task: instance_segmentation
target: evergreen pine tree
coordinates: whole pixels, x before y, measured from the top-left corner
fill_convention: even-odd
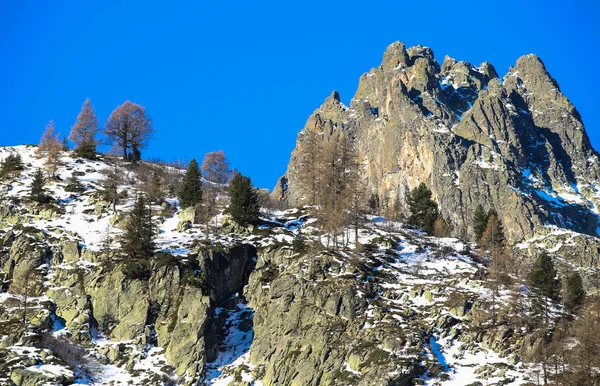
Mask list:
[[[23,170],[23,166],[22,161],[20,154],[10,154],[2,163],[0,170],[0,178],[5,177],[14,172]]]
[[[67,140],[67,138],[65,137],[63,137],[62,144],[62,151],[66,151],[65,152],[70,150],[69,147]]]
[[[301,254],[305,253],[308,249],[308,246],[306,241],[306,237],[304,236],[300,230],[299,230],[292,242],[292,247],[294,252],[297,253]]]
[[[539,254],[529,274],[528,281],[532,288],[542,295],[552,299],[556,299],[558,294],[558,282],[556,278],[557,272],[550,256],[544,251]]]
[[[574,312],[582,305],[585,298],[585,291],[583,287],[583,282],[581,276],[576,272],[572,272],[567,275],[563,285],[563,299],[565,308],[570,312]]]
[[[156,230],[152,220],[152,214],[151,209],[147,206],[145,198],[143,194],[139,194],[136,198],[133,208],[129,214],[124,230],[119,239],[122,253],[131,259],[147,259],[153,255],[155,247],[154,239],[156,234]]]
[[[475,237],[475,241],[478,242],[481,238],[487,226],[488,215],[480,203],[476,208],[474,215],[473,222],[473,226]]]
[[[45,181],[44,174],[41,169],[37,169],[33,176],[33,181],[32,181],[30,197],[35,201],[40,202],[46,202],[47,198],[44,187]]]
[[[432,192],[424,183],[420,183],[416,188],[411,191],[407,199],[407,203],[411,214],[408,220],[409,223],[429,233],[433,231],[434,223],[438,215],[438,205],[432,198]]]
[[[75,149],[75,154],[79,157],[80,157],[92,160],[96,159],[96,145],[88,144],[84,144]]]
[[[194,206],[198,204],[202,201],[202,189],[201,174],[197,163],[195,159],[192,159],[189,164],[182,187],[179,194],[181,208],[185,208]]]
[[[241,225],[246,225],[255,221],[258,220],[259,210],[258,195],[255,188],[252,185],[250,178],[238,173],[231,179],[228,190],[230,202],[228,212],[237,223]]]
[[[83,193],[85,190],[85,188],[74,174],[68,179],[67,185],[64,188],[66,192],[79,193]]]

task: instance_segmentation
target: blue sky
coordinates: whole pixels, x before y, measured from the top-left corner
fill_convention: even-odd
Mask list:
[[[157,127],[155,138],[143,156],[170,160],[202,159],[204,152],[221,149],[241,172],[250,176],[257,186],[271,188],[285,170],[298,133],[308,117],[335,88],[345,103],[352,99],[360,75],[379,64],[386,46],[399,39],[409,46],[419,44],[431,47],[441,63],[445,54],[476,64],[490,60],[502,77],[521,54],[537,53],[581,114],[595,148],[600,148],[600,129],[598,80],[600,12],[594,2],[533,1],[463,2],[384,1],[220,2],[198,1],[3,1],[0,7],[0,145],[37,143],[48,120],[53,118],[60,132],[67,135],[85,98],[90,97],[103,123],[115,107],[128,99],[145,106]]]

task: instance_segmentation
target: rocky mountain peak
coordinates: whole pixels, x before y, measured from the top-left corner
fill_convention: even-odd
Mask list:
[[[446,73],[456,64],[456,60],[453,58],[447,55],[444,58],[443,63],[441,68],[441,72],[445,74]]]
[[[522,76],[530,79],[536,77],[551,78],[545,66],[541,59],[535,54],[529,54],[521,56],[517,59],[515,68]],[[552,80],[553,83],[557,83],[556,82]]]
[[[517,61],[515,66],[510,68],[508,73],[505,77],[505,82],[508,88],[514,89],[520,87],[526,87],[530,93],[542,94],[547,98],[551,96],[556,99],[562,99],[562,95],[559,87],[557,83],[550,75],[540,58],[533,54],[529,54],[520,57]]]
[[[419,46],[407,48],[402,42],[395,42],[386,48],[381,65],[360,77],[358,89],[348,108],[344,108],[333,95],[308,120],[307,127],[319,121],[318,130],[332,134],[337,130],[350,131],[357,140],[369,188],[383,202],[404,202],[408,191],[423,181],[431,188],[444,216],[451,222],[457,235],[470,236],[473,211],[478,204],[497,210],[511,240],[517,242],[552,232],[553,227],[597,237],[598,219],[597,204],[600,200],[600,193],[597,189],[600,172],[597,153],[591,146],[580,115],[552,78],[541,59],[533,54],[522,56],[501,80],[492,64],[485,62],[478,66],[446,56],[440,67],[431,48]],[[286,192],[277,192],[292,203],[303,202],[302,188],[296,183],[300,168],[296,155],[302,151],[302,142],[298,141],[286,173]]]
[[[339,105],[340,101],[340,96],[338,92],[339,91],[333,90],[329,97],[327,97],[323,105],[323,106],[328,105],[326,106],[333,105]]]
[[[407,52],[411,62],[414,63],[417,59],[422,58],[426,59],[430,61],[434,61],[434,54],[432,49],[421,45],[419,45],[408,48]]]
[[[409,60],[405,45],[401,41],[396,41],[388,46],[388,47],[384,53],[383,60],[381,64],[381,68],[385,70],[392,70],[400,66],[406,66]]]
[[[490,79],[494,79],[499,77],[494,66],[488,62],[487,61],[482,63],[479,67],[479,71]]]

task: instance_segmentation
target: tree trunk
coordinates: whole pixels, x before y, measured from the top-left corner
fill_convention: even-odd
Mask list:
[[[544,385],[548,385],[548,378],[547,369],[547,365],[546,361],[547,361],[545,353],[545,347],[544,350],[544,358],[542,363],[543,375]]]
[[[27,308],[28,304],[28,299],[27,294],[24,295],[23,310],[23,318],[22,322],[24,327],[26,328],[27,326],[27,316],[28,310]]]

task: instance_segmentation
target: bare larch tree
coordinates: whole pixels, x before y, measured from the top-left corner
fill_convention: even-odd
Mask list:
[[[133,153],[137,152],[145,147],[155,130],[153,124],[144,107],[138,104],[127,101],[116,108],[111,114],[105,125],[104,133],[112,142],[117,147],[122,149],[124,161],[128,159],[128,149],[131,149]]]

